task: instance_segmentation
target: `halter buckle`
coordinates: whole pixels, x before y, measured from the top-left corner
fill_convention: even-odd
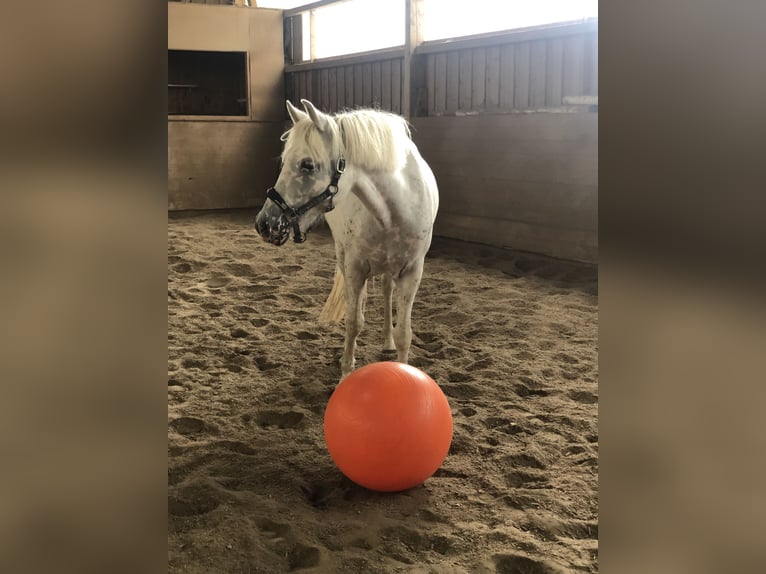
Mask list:
[[[344,158],[340,157],[337,161],[335,171],[336,169],[336,173],[341,174],[345,172],[346,162]]]

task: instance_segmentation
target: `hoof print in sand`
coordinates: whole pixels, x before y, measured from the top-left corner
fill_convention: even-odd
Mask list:
[[[496,572],[498,574],[564,574],[564,570],[547,562],[536,560],[525,556],[514,554],[505,554],[503,555],[498,555],[494,557]]]
[[[176,430],[180,434],[187,436],[192,436],[207,433],[214,434],[218,434],[218,429],[202,420],[194,417],[181,417],[170,422],[170,426]]]
[[[303,413],[296,411],[259,411],[256,415],[255,419],[257,424],[265,428],[272,427],[276,427],[282,429],[295,428],[301,424],[305,416]]]
[[[432,551],[442,555],[454,553],[459,550],[457,540],[443,535],[434,535],[417,531],[401,526],[394,526],[382,530],[381,535],[382,539],[389,542],[393,542],[392,547],[398,549],[402,546],[413,552],[423,552]]]
[[[290,571],[314,567],[318,565],[320,561],[320,553],[318,548],[302,544],[298,542],[292,542],[291,529],[289,525],[276,522],[266,518],[262,518],[257,521],[258,528],[265,536],[269,541],[274,552],[286,558],[288,563],[288,567]]]
[[[248,336],[249,332],[241,328],[234,328],[230,330],[230,336],[233,338],[244,338]]]
[[[279,363],[273,362],[268,359],[268,358],[261,356],[257,356],[253,361],[257,368],[261,371],[269,371],[283,366]]]
[[[219,506],[221,502],[213,489],[204,484],[196,484],[179,489],[168,497],[168,513],[174,516],[183,517],[202,515],[210,512]]]
[[[592,393],[585,391],[571,391],[568,396],[573,400],[580,403],[587,404],[594,404],[598,402],[598,396]]]

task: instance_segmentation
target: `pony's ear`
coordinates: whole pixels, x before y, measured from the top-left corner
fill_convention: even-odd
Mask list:
[[[293,122],[293,123],[297,123],[301,120],[308,119],[308,116],[305,112],[300,110],[293,105],[290,100],[286,100],[286,104],[288,112]]]
[[[310,101],[306,99],[300,99],[303,105],[310,118],[320,132],[323,132],[327,126],[329,121],[329,117],[316,109]]]

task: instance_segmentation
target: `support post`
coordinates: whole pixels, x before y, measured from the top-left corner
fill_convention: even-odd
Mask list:
[[[414,112],[414,104],[412,74],[412,59],[414,51],[422,41],[422,29],[423,15],[422,0],[405,0],[405,36],[404,53],[402,69],[402,114],[409,121]]]

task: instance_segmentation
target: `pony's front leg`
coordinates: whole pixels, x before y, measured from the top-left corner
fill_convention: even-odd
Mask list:
[[[346,306],[345,325],[346,329],[344,351],[341,360],[341,379],[354,370],[355,360],[356,340],[364,325],[363,307],[362,303],[366,278],[361,272],[345,269],[345,284]]]
[[[384,317],[384,340],[383,351],[392,351],[396,349],[393,334],[392,300],[393,286],[393,279],[391,273],[384,273],[383,278]]]
[[[413,303],[423,274],[423,260],[409,268],[397,281],[397,321],[394,330],[394,337],[397,353],[397,362],[407,363],[412,339],[411,314]]]

